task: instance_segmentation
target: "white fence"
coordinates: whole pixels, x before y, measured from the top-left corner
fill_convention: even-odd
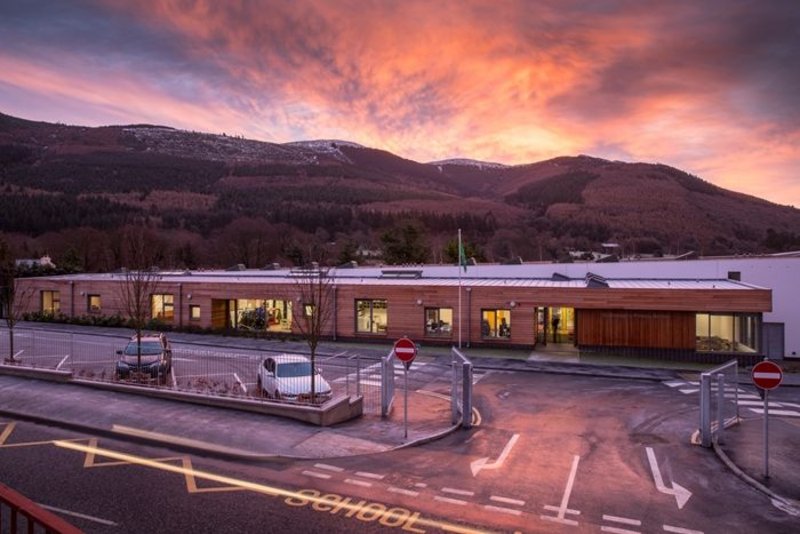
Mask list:
[[[703,447],[711,447],[713,443],[721,443],[724,429],[739,422],[738,385],[738,360],[732,360],[724,364],[701,374],[700,389],[700,440]]]

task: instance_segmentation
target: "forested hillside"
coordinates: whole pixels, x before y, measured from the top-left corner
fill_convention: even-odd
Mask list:
[[[428,164],[406,160],[390,153],[336,140],[279,144],[144,125],[93,128],[33,122],[0,114],[0,231],[19,256],[51,255],[58,264],[85,271],[118,269],[122,264],[116,245],[128,226],[145,227],[164,267],[224,267],[240,263],[257,268],[273,262],[299,264],[319,257],[332,264],[353,260],[396,263],[454,261],[452,242],[460,227],[473,255],[481,261],[566,260],[570,250],[598,250],[603,242],[618,242],[627,254],[680,254],[691,250],[704,255],[771,252],[800,248],[800,211],[722,189],[701,179],[665,165],[613,162],[585,156],[563,157],[528,165],[506,166],[461,160]]]

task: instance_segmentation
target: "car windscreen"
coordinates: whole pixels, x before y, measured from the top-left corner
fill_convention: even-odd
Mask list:
[[[160,355],[163,349],[161,343],[157,341],[141,341],[141,354],[149,356]],[[133,341],[126,346],[124,353],[127,356],[137,356],[137,343]]]
[[[291,377],[310,376],[311,368],[310,362],[289,362],[287,363],[279,363],[277,367],[277,377]]]

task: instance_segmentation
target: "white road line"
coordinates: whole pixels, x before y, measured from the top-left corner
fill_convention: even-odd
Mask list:
[[[738,399],[743,400],[757,400],[761,398],[757,395],[753,394],[747,394],[741,393],[738,395]],[[737,396],[731,395],[727,395],[726,393],[725,398],[733,398]]]
[[[241,380],[237,373],[233,373],[234,378],[244,393],[247,393],[247,389],[246,387]]]
[[[438,496],[434,496],[434,500],[447,503],[459,505],[466,505],[467,501]]]
[[[447,493],[465,496],[474,496],[475,493],[472,491],[463,490],[446,487],[445,487],[441,489],[442,492]]]
[[[380,380],[365,380],[363,379],[359,382],[363,385],[369,386],[373,386],[377,387],[382,385]]]
[[[372,487],[373,484],[370,482],[363,481],[355,479],[350,479],[348,478],[344,480],[345,483],[358,486],[365,487]]]
[[[739,401],[738,404],[740,406],[763,406],[763,401],[759,400],[747,400],[745,401]],[[783,404],[775,402],[769,402],[768,404],[771,411],[773,407],[779,408],[783,407]]]
[[[699,391],[699,389],[681,389],[680,392],[684,394],[691,394],[695,393]]]
[[[415,483],[414,486],[420,488],[427,488],[428,485],[425,483]]]
[[[579,514],[579,511],[568,510],[568,504],[570,496],[574,483],[580,458],[579,456],[575,455],[573,459],[572,465],[565,490],[560,506],[557,508],[550,505],[545,505],[544,508],[550,511],[557,511],[558,515],[554,517],[553,516],[541,515],[541,518],[560,523],[576,526],[579,522],[569,519],[565,519],[565,513],[572,513]]]
[[[339,473],[344,471],[344,469],[339,467],[327,464],[320,463],[316,463],[313,467],[320,469]]]
[[[638,531],[603,525],[600,530],[604,532],[609,532],[613,534],[642,534]]]
[[[64,357],[59,363],[56,367],[56,370],[59,370],[65,362],[69,359],[70,355],[68,354],[64,356]]]
[[[378,480],[382,480],[386,476],[368,472],[359,471],[354,474],[361,477],[368,478]]]
[[[781,402],[781,404],[785,407],[787,407],[800,408],[800,404],[788,402]]]
[[[607,515],[603,514],[603,520],[625,524],[635,526],[641,526],[641,520],[632,519],[615,516]]]
[[[688,383],[680,379],[680,381],[675,381],[663,382],[666,386],[674,388],[680,386],[684,386]]]
[[[419,495],[419,492],[391,486],[388,489],[389,492],[391,492],[409,496],[416,497]]]
[[[775,410],[769,409],[769,416],[779,416],[800,417],[800,412],[796,411],[788,410]],[[764,411],[763,409],[747,408],[752,412],[763,415]]]
[[[486,510],[498,512],[505,513],[513,515],[520,516],[522,512],[519,510],[512,509],[501,507],[490,505],[483,505]]]
[[[550,511],[555,511],[557,512],[561,510],[561,508],[553,505],[544,505],[543,508]],[[566,514],[579,515],[582,513],[578,510],[570,509],[566,509],[565,512]]]
[[[302,474],[312,477],[316,478],[325,479],[330,479],[331,475],[326,474],[322,473],[318,473],[313,471],[309,471],[305,470],[306,471],[302,471]]]
[[[705,534],[701,531],[693,530],[680,527],[676,527],[664,524],[663,527],[664,531],[670,532],[678,534]]]
[[[39,503],[38,506],[45,509],[58,513],[80,518],[108,526],[117,526],[117,523],[112,521],[103,519],[88,515],[70,511],[59,508],[46,505]]]
[[[491,495],[490,498],[491,501],[504,503],[507,504],[511,504],[521,506],[525,506],[525,501],[498,496]]]

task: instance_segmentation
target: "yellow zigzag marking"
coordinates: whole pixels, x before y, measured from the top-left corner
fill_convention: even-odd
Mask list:
[[[87,442],[83,467],[87,468],[120,466],[125,465],[142,465],[136,462],[126,460],[114,461],[98,461],[95,452],[98,448],[98,438],[80,438],[19,443],[7,444],[6,442],[13,432],[16,426],[16,422],[0,423],[0,428],[4,429],[0,433],[0,448],[26,447],[31,446],[48,445],[62,443],[68,443]],[[179,462],[183,469],[182,473],[185,477],[187,492],[192,493],[203,493],[237,491],[241,491],[245,488],[234,486],[226,486],[203,488],[198,487],[191,460],[187,455],[154,459],[150,461],[158,463]]]
[[[16,422],[10,422],[8,423],[0,423],[0,426],[5,426],[5,428],[0,435],[0,448],[26,447],[43,445],[54,444],[58,441],[79,442],[90,442],[89,438],[76,438],[65,440],[52,440],[29,442],[7,444],[6,442],[13,432],[16,426]]]

